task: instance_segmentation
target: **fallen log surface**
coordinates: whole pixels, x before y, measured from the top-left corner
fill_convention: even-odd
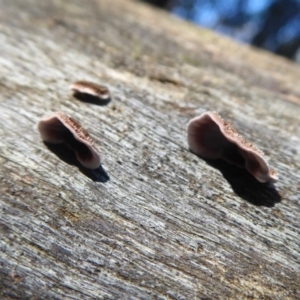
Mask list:
[[[1,75],[0,88],[0,234],[0,299],[300,299],[300,238],[300,103],[299,66],[282,58],[234,42],[135,1],[125,0],[58,1],[54,0],[0,0]],[[221,161],[206,161],[189,152],[186,137],[187,121],[207,110],[215,110],[227,121],[231,121],[242,135],[261,149],[272,167],[278,171],[279,181],[274,184],[261,184],[245,171]],[[101,153],[103,166],[111,178],[107,183],[98,182],[90,171],[81,169],[67,147],[43,144],[35,124],[40,118],[55,111],[61,111],[78,120],[94,139]],[[83,102],[73,97],[69,86],[79,79],[105,85],[112,93],[112,100],[104,106]]]

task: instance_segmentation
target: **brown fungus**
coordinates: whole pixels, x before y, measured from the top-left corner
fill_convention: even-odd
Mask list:
[[[72,118],[60,112],[57,112],[50,116],[42,118],[38,123],[38,129],[44,142],[55,144],[65,143],[74,151],[79,162],[83,167],[90,169],[95,169],[99,167],[101,163],[99,151],[96,149],[95,144],[93,140],[89,135],[86,130],[82,128],[80,124]]]
[[[107,87],[96,84],[91,82],[85,81],[78,81],[74,83],[73,83],[71,87],[74,97],[82,101],[100,105],[104,105],[111,101],[111,97],[110,93]]]
[[[259,182],[275,182],[277,178],[275,170],[270,170],[268,164],[264,158],[263,153],[252,144],[248,142],[238,134],[231,124],[226,122],[215,112],[204,112],[203,114],[190,120],[187,126],[188,144],[192,152],[204,158],[211,159],[218,159],[220,158],[239,167],[247,169]]]

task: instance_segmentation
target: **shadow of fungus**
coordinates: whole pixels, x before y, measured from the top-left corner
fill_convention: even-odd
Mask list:
[[[55,144],[44,142],[45,146],[59,158],[68,164],[76,166],[82,174],[83,174],[90,179],[95,182],[100,182],[104,183],[108,181],[110,178],[106,171],[105,171],[101,165],[98,168],[94,169],[89,169],[82,166],[78,160],[73,150],[68,147],[65,143]]]
[[[102,106],[108,105],[111,101],[111,97],[110,97],[106,99],[100,99],[100,101],[98,96],[96,96],[86,93],[84,93],[76,91],[73,93],[73,97],[83,102],[95,105]]]
[[[273,207],[277,203],[281,202],[281,197],[273,183],[268,182],[266,183],[262,183],[255,179],[246,169],[240,168],[225,161],[220,159],[215,160],[211,160],[205,159],[199,156],[202,159],[208,164],[221,172],[224,177],[229,183],[236,194],[250,203],[254,205],[259,206]]]

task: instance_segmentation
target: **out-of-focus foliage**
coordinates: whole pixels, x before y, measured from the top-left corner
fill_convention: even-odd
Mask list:
[[[230,36],[236,39],[268,50],[292,59],[296,58],[297,52],[300,48],[300,0],[142,0],[168,10],[177,15],[201,25],[215,30]]]

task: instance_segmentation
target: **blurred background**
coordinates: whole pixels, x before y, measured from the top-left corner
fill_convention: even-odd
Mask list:
[[[239,41],[251,44],[254,46],[262,48],[296,61],[300,64],[300,0],[140,0],[157,6],[183,18],[195,23],[231,37]]]

